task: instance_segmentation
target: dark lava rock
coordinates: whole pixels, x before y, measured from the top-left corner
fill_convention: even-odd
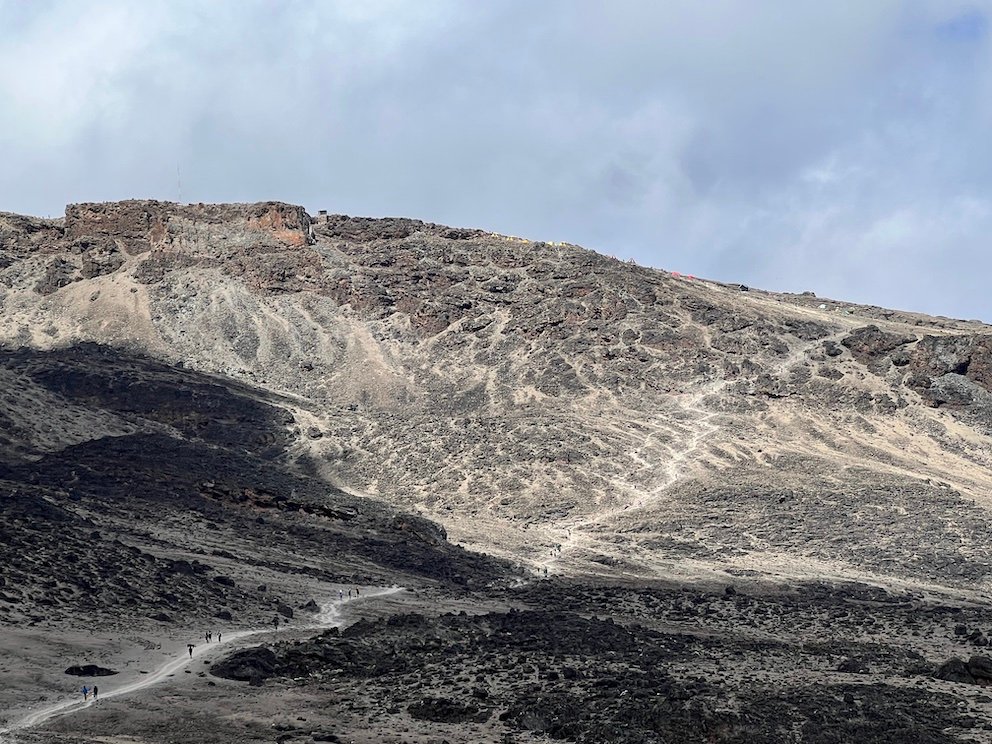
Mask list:
[[[976,684],[975,678],[970,671],[968,665],[961,659],[955,657],[942,664],[935,674],[935,678],[947,681],[961,683]]]
[[[922,382],[950,373],[965,376],[988,390],[992,389],[992,336],[985,334],[966,334],[946,337],[942,336],[925,336],[915,348],[911,364],[913,370]]]
[[[833,341],[823,341],[823,346],[825,354],[829,357],[836,357],[843,354],[843,350]]]
[[[459,723],[474,722],[481,723],[490,719],[491,711],[471,705],[465,705],[450,699],[430,697],[408,706],[407,710],[414,719],[443,723]]]
[[[70,675],[84,677],[95,677],[112,676],[119,673],[116,671],[91,664],[81,666],[77,665],[71,666],[65,670],[65,674]]]
[[[992,658],[986,656],[974,655],[966,663],[955,656],[939,667],[934,676],[939,679],[952,682],[971,684],[987,685],[992,684]]]
[[[877,360],[899,347],[915,341],[915,337],[911,336],[884,332],[875,325],[870,325],[855,330],[841,341],[842,345],[849,349],[855,358],[865,363]]]
[[[845,673],[860,674],[868,674],[870,671],[869,667],[862,660],[849,658],[841,662],[837,667],[837,671]]]
[[[787,740],[809,744],[954,744],[956,731],[970,723],[950,693],[879,683],[861,676],[855,684],[810,684],[805,675],[812,660],[820,670],[842,664],[853,673],[870,664],[873,676],[932,674],[921,655],[905,648],[836,639],[796,648],[780,641],[749,639],[736,632],[708,635],[660,630],[603,616],[617,604],[617,588],[591,589],[546,583],[538,590],[518,589],[515,598],[570,605],[577,610],[531,609],[485,614],[397,615],[377,620],[362,619],[339,631],[273,646],[275,668],[252,679],[338,691],[346,701],[359,696],[375,709],[443,725],[472,725],[481,720],[503,730],[506,742],[518,735],[597,744],[636,744],[670,742],[689,744],[779,744]],[[821,606],[832,627],[848,624],[860,635],[868,613],[863,604],[870,601],[875,619],[890,611],[916,612],[903,598],[872,587],[810,587],[803,596],[804,613]],[[645,590],[637,595],[647,609],[666,618],[664,608],[717,622],[717,606],[737,618],[758,600],[742,593]],[[728,680],[706,663],[732,656],[743,664],[795,670],[795,676],[781,685],[761,677]],[[797,606],[791,593],[787,601],[790,627]],[[466,730],[458,741],[472,741]]]
[[[213,676],[240,681],[252,681],[261,680],[271,675],[277,666],[278,660],[274,652],[270,649],[263,647],[254,647],[236,652],[210,667],[210,672]]]
[[[972,676],[982,684],[987,684],[992,682],[992,659],[986,656],[974,655],[968,660],[968,669]]]

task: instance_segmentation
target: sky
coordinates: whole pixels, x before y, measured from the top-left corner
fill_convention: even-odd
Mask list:
[[[369,0],[365,2],[0,0],[0,211],[59,216],[67,203],[138,198],[208,202],[282,200],[339,214],[409,217],[550,241],[568,241],[645,265],[774,290],[816,292],[818,296],[992,322],[992,42],[992,2],[935,1],[592,0]]]

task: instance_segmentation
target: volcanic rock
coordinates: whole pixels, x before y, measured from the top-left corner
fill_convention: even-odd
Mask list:
[[[85,665],[74,665],[69,667],[65,670],[65,674],[70,675],[84,677],[94,677],[113,676],[119,672],[92,664]]]

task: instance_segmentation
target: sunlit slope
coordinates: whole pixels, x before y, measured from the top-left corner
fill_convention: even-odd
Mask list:
[[[4,345],[48,348],[87,338],[129,347],[282,394],[295,419],[293,458],[349,492],[375,494],[443,521],[453,540],[509,557],[541,572],[721,575],[728,571],[790,576],[864,576],[975,588],[985,586],[992,562],[986,543],[992,487],[992,337],[988,326],[685,278],[623,262],[571,245],[536,242],[400,219],[312,218],[300,208],[282,204],[181,206],[153,201],[71,206],[64,221],[0,216],[0,332]],[[39,438],[49,450],[57,437]]]

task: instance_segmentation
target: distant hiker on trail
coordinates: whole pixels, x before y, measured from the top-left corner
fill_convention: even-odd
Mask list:
[[[85,684],[82,688],[82,693],[84,697],[84,701],[88,700],[89,691],[90,691],[88,687]]]
[[[349,600],[352,596],[352,589],[349,588],[348,593]]]
[[[218,636],[217,641],[219,643],[221,643],[222,636],[222,632],[218,632]]]
[[[360,592],[359,588],[356,587],[355,589],[356,597],[360,596]]]
[[[189,657],[192,658],[193,652],[195,645],[190,643],[191,644],[187,644],[188,649]]]
[[[277,630],[279,626],[279,620],[278,616],[274,616],[273,621],[273,628]]]
[[[97,699],[98,693],[98,689],[97,685],[94,685],[92,689],[92,695],[95,702]]]
[[[339,589],[339,600],[343,600],[343,591]]]

